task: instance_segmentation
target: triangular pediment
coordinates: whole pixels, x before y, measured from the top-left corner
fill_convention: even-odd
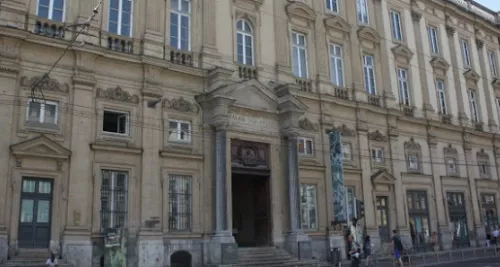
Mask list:
[[[309,20],[314,21],[316,18],[316,12],[310,7],[306,4],[301,2],[295,2],[286,6],[286,11],[289,17],[290,16],[295,16],[303,18]]]
[[[382,169],[378,171],[371,176],[371,180],[373,184],[394,184],[396,179],[395,178],[392,174],[390,174],[386,169]]]
[[[381,38],[377,32],[377,31],[372,28],[367,26],[362,26],[358,31],[358,37],[361,39],[363,39],[371,41],[374,43],[379,44],[381,40]]]
[[[331,14],[324,20],[325,27],[329,27],[343,31],[348,33],[349,32],[351,27],[342,17]]]
[[[479,81],[480,77],[478,73],[473,69],[470,69],[466,71],[465,70],[464,75],[466,79],[475,82],[473,83],[477,83]]]
[[[414,53],[405,45],[403,44],[401,44],[393,48],[392,49],[393,54],[398,57],[402,57],[408,60],[409,60],[413,57]]]
[[[449,69],[450,65],[444,58],[440,57],[433,57],[431,61],[430,62],[431,66],[436,70],[437,69],[442,70],[446,72]]]
[[[67,149],[43,135],[29,140],[28,140],[15,144],[10,147],[12,154],[18,157],[37,157],[57,159],[67,159],[71,155],[71,151]]]
[[[245,107],[258,110],[270,112],[277,112],[278,108],[278,98],[274,92],[269,89],[269,88],[258,81],[254,79],[247,81],[236,83],[226,87],[220,89],[213,92],[214,95],[222,95],[230,98],[235,101],[231,105],[236,106]]]

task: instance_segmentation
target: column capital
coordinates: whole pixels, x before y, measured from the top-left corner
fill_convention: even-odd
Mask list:
[[[420,22],[422,15],[421,11],[418,11],[413,9],[411,12],[412,18],[414,22]]]
[[[484,46],[484,41],[483,41],[479,39],[474,40],[476,41],[476,46],[477,44],[478,49],[482,49]]]
[[[450,37],[454,36],[455,32],[456,31],[454,27],[450,26],[447,25],[446,27],[446,31],[449,37]]]

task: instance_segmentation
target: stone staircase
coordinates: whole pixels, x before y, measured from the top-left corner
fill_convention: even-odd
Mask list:
[[[294,257],[282,249],[280,249],[273,247],[258,247],[254,248],[238,248],[238,264],[233,264],[232,267],[279,267],[284,266],[299,267],[320,267],[331,266],[324,263],[322,263],[316,260],[300,260]]]
[[[50,256],[50,252],[46,249],[30,249],[28,250],[21,250],[19,255],[14,256],[9,260],[3,263],[0,263],[0,267],[46,267],[45,263]],[[58,260],[58,267],[73,267],[72,265],[67,263],[63,260]]]

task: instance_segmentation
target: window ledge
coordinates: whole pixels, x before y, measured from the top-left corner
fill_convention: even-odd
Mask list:
[[[28,131],[44,132],[51,133],[57,133],[61,130],[60,129],[58,124],[48,124],[33,122],[28,122],[28,120],[25,124],[26,127]]]

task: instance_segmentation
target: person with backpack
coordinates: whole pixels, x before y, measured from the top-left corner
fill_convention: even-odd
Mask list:
[[[400,267],[404,267],[403,261],[402,259],[402,255],[404,248],[400,237],[397,233],[397,230],[393,230],[392,233],[392,247],[394,252],[394,256],[395,258],[398,262],[400,266]]]

